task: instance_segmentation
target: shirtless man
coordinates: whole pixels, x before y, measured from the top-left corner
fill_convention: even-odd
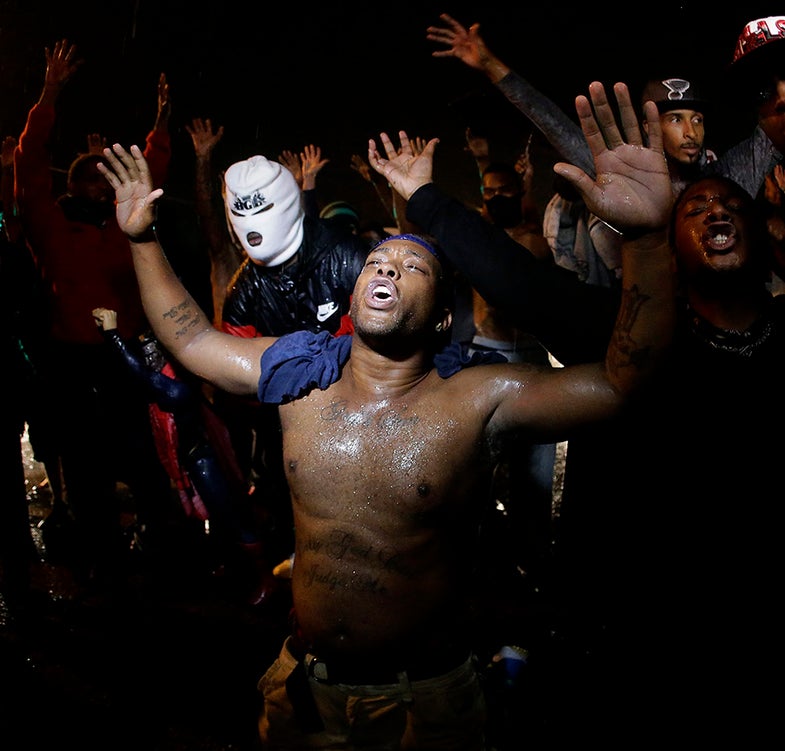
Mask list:
[[[265,748],[425,748],[484,749],[485,704],[471,651],[466,594],[482,496],[474,492],[488,462],[488,439],[504,430],[524,428],[536,440],[564,439],[573,429],[615,414],[631,391],[646,378],[670,342],[674,293],[670,254],[665,233],[672,197],[656,108],[647,106],[650,146],[644,146],[626,86],[615,86],[623,133],[617,124],[601,83],[592,83],[589,98],[577,97],[576,108],[595,157],[598,182],[570,164],[555,167],[576,185],[594,211],[634,239],[624,245],[624,299],[605,362],[543,370],[528,364],[493,364],[445,370],[437,354],[452,320],[438,248],[426,238],[406,234],[388,238],[372,250],[355,286],[351,309],[354,331],[350,338],[302,332],[279,338],[238,338],[217,331],[175,275],[153,233],[154,203],[163,191],[153,189],[141,150],[117,145],[104,151],[109,167],[102,170],[116,191],[118,221],[129,237],[146,312],[159,341],[188,369],[222,389],[280,403],[284,459],[294,512],[296,549],[291,589],[298,626],[259,683],[265,702],[259,730]],[[386,160],[370,140],[368,162],[407,195],[431,180],[436,138],[416,157],[403,131],[400,151],[381,133]]]

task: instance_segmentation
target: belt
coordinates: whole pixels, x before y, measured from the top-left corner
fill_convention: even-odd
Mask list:
[[[290,638],[287,642],[287,648],[294,658],[304,664],[308,676],[320,683],[358,685],[375,685],[398,684],[404,676],[409,681],[427,680],[447,673],[463,664],[470,656],[470,649],[454,649],[428,657],[426,661],[404,666],[399,669],[384,665],[374,664],[372,660],[367,660],[361,664],[357,663],[349,663],[339,660],[324,660],[311,653],[299,648],[296,638]]]

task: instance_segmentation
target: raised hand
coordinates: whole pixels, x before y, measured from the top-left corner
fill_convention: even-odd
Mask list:
[[[164,72],[160,72],[157,90],[157,104],[158,118],[168,118],[171,112],[171,104],[170,91],[166,76]]]
[[[44,87],[59,90],[71,78],[83,61],[76,58],[77,52],[77,46],[63,39],[55,43],[52,50],[45,48],[46,68]]]
[[[301,190],[303,189],[303,179],[302,166],[300,158],[296,153],[289,150],[283,150],[279,156],[278,161],[286,167],[293,175]]]
[[[380,139],[387,158],[382,157],[374,139],[369,139],[368,161],[373,169],[386,178],[387,182],[406,200],[421,186],[432,182],[432,163],[436,146],[439,142],[438,138],[430,139],[420,153],[416,154],[405,131],[399,131],[400,146],[397,150],[386,133],[380,133]]]
[[[138,146],[132,145],[129,153],[119,144],[115,144],[110,148],[106,148],[103,153],[108,165],[98,163],[97,168],[106,178],[115,191],[117,221],[121,230],[130,237],[141,237],[152,227],[155,218],[154,203],[163,193],[162,188],[152,190],[152,180],[147,162]]]
[[[353,154],[351,157],[351,168],[359,174],[362,178],[368,182],[373,182],[373,174],[369,165],[359,154]]]
[[[303,151],[300,153],[300,157],[302,168],[302,190],[309,190],[315,188],[316,184],[316,178],[321,169],[331,160],[327,159],[322,159],[320,147],[311,144],[305,146]]]
[[[604,221],[622,233],[647,231],[666,227],[673,200],[671,183],[663,151],[661,127],[656,106],[651,102],[645,103],[644,112],[648,125],[648,145],[645,145],[635,111],[626,84],[618,83],[613,87],[621,120],[619,124],[601,82],[592,82],[589,87],[589,97],[581,95],[576,98],[576,109],[584,135],[594,158],[597,177],[593,179],[578,167],[562,162],[554,164],[554,171],[563,176],[580,192],[588,208]]]
[[[222,138],[224,133],[224,126],[220,126],[214,130],[210,119],[194,118],[190,124],[186,124],[185,128],[191,137],[195,154],[197,158],[208,158],[212,151]]]
[[[91,133],[87,135],[87,154],[103,155],[103,149],[106,148],[106,138],[97,133]]]
[[[479,34],[480,25],[476,23],[471,25],[468,30],[457,21],[446,13],[441,13],[440,18],[447,26],[429,26],[426,31],[426,39],[446,45],[449,49],[432,51],[432,57],[456,57],[470,67],[479,70],[484,70],[490,54]]]

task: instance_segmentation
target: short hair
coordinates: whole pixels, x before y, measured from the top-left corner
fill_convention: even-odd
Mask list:
[[[83,153],[76,157],[69,167],[67,175],[67,183],[76,182],[84,179],[87,174],[89,168],[100,163],[105,163],[105,159],[101,155],[92,153]]]
[[[482,171],[481,176],[482,178],[489,174],[500,174],[514,179],[519,186],[521,183],[521,176],[514,166],[514,165],[507,162],[499,161],[490,162]]]

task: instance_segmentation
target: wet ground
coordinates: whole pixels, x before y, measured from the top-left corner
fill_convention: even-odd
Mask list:
[[[141,749],[148,751],[242,751],[256,749],[257,680],[275,656],[285,631],[289,602],[288,581],[282,581],[277,599],[264,609],[250,607],[212,570],[198,540],[173,540],[169,558],[157,561],[154,584],[145,570],[144,553],[133,547],[129,512],[128,587],[122,591],[99,593],[76,583],[69,566],[48,556],[39,525],[52,509],[43,469],[33,460],[25,443],[30,519],[40,557],[34,568],[35,605],[22,624],[12,620],[0,599],[0,726],[0,747],[22,751],[68,747],[83,751]]]
[[[152,751],[260,751],[255,728],[260,703],[255,684],[275,656],[286,633],[290,599],[287,580],[282,580],[276,598],[262,607],[250,607],[211,567],[199,541],[173,539],[168,558],[157,562],[154,576],[145,570],[144,555],[132,545],[132,515],[129,510],[129,586],[122,591],[97,593],[76,583],[68,566],[47,552],[39,527],[52,508],[43,468],[35,462],[25,442],[30,517],[39,557],[34,568],[35,605],[22,623],[11,618],[0,598],[0,748],[23,751],[67,747],[84,751],[140,749]],[[485,593],[497,611],[484,620],[488,632],[480,637],[489,657],[496,648],[511,642],[518,622],[527,616],[515,591],[501,592],[492,583]],[[518,742],[505,745],[503,725],[511,716],[517,726],[520,720],[507,694],[491,696],[497,715],[497,749],[520,749]],[[501,589],[510,585],[497,580]]]

